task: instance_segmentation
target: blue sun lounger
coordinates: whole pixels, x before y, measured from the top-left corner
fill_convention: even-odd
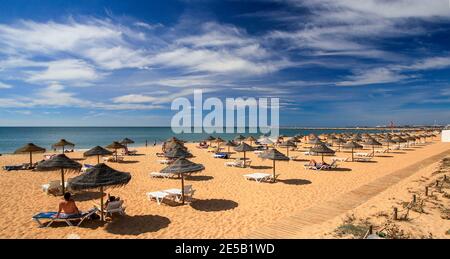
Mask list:
[[[94,208],[90,210],[81,214],[62,218],[55,218],[57,212],[42,212],[37,214],[32,217],[33,220],[39,224],[39,227],[48,227],[54,222],[64,222],[69,226],[80,226],[83,221],[91,216],[98,211],[98,208]],[[48,222],[44,223],[40,220],[49,220]],[[79,221],[78,223],[74,225],[72,221]]]

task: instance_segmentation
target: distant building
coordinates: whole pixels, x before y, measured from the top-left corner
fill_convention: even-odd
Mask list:
[[[447,125],[442,131],[441,138],[442,142],[450,142],[450,125]]]

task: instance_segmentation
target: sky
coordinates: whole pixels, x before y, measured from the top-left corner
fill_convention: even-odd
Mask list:
[[[448,0],[267,0],[230,1],[200,0],[123,1],[119,0],[1,0],[0,5],[0,126],[168,126],[175,112],[170,109],[172,100],[178,97],[192,98],[194,89],[202,89],[205,97],[227,98],[270,97],[280,99],[280,124],[284,126],[371,126],[393,124],[450,124],[450,4]]]

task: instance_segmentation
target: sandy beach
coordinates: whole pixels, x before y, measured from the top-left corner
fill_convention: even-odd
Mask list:
[[[137,148],[139,156],[126,156],[124,163],[107,163],[112,167],[118,170],[132,173],[132,179],[125,187],[107,190],[111,195],[120,196],[125,202],[127,216],[115,216],[107,222],[88,221],[79,227],[71,227],[57,223],[48,228],[39,228],[30,218],[35,214],[42,211],[55,211],[61,198],[45,194],[40,185],[59,179],[59,172],[0,171],[0,234],[0,238],[67,238],[74,235],[84,238],[243,238],[256,229],[313,206],[318,203],[331,200],[339,196],[417,162],[449,150],[450,143],[435,142],[381,155],[366,163],[339,162],[339,169],[332,171],[318,171],[306,170],[303,165],[311,158],[320,160],[319,156],[306,156],[298,151],[291,151],[290,155],[298,155],[298,161],[277,162],[277,173],[280,174],[277,183],[259,183],[245,180],[243,174],[257,172],[271,173],[272,161],[259,159],[252,151],[246,154],[252,161],[252,168],[224,167],[226,160],[213,158],[211,153],[197,148],[191,143],[186,145],[195,157],[190,160],[204,165],[206,169],[186,179],[186,184],[192,184],[195,191],[194,199],[189,205],[177,206],[166,204],[159,205],[147,199],[146,193],[171,188],[180,188],[180,179],[153,179],[148,176],[150,172],[162,170],[165,166],[158,163],[156,153],[161,151],[161,146]],[[392,205],[385,201],[390,197],[405,198],[411,196],[406,191],[418,178],[432,173],[437,161],[432,165],[424,168],[369,201],[355,212],[361,217],[376,210],[387,209]],[[314,226],[298,237],[334,237],[330,234],[346,215],[342,215],[320,226]],[[449,220],[436,220],[436,217],[423,217],[421,224],[426,224],[435,237],[447,238],[443,229],[450,229]],[[99,201],[99,194],[95,192],[86,192],[74,196],[80,209],[86,210]],[[28,160],[28,155],[2,155],[0,159],[0,166],[22,163]],[[81,163],[95,164],[97,158],[83,158],[81,152],[67,154]],[[352,154],[339,152],[335,156],[348,158]],[[75,177],[76,173],[68,173],[65,177]],[[42,158],[42,154],[35,154],[35,160]],[[239,152],[231,157],[242,157]],[[286,149],[278,148],[283,154]],[[326,161],[330,162],[330,157],[325,157]]]

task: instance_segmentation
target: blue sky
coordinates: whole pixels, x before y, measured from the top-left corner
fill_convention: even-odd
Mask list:
[[[335,0],[187,1],[134,1],[2,0],[0,6],[0,126],[167,126],[174,112],[170,110],[171,101],[177,97],[192,97],[193,89],[203,89],[206,97],[279,97],[281,106],[281,124],[288,126],[342,126],[399,124],[447,124],[450,120],[450,10],[449,0]]]

